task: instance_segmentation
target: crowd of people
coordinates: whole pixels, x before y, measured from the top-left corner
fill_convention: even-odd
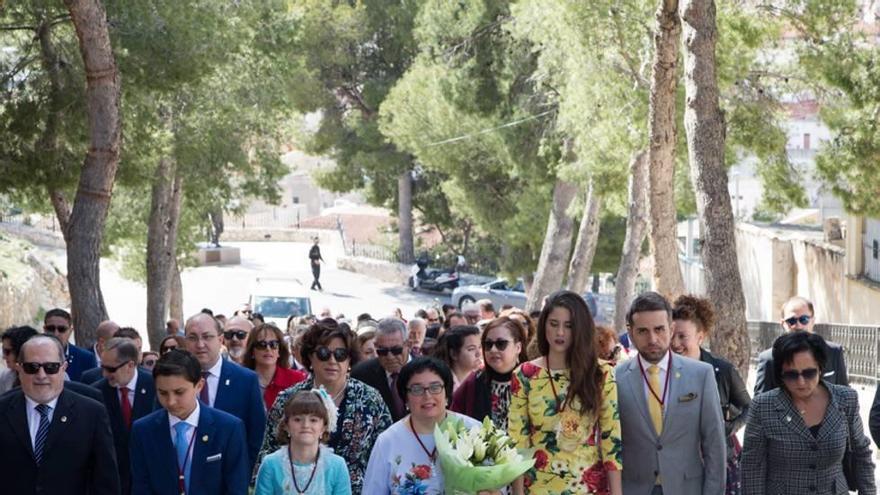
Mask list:
[[[378,320],[366,313],[352,320],[326,310],[317,316],[291,317],[283,330],[242,309],[229,318],[206,309],[181,323],[171,319],[156,351],[144,351],[138,331],[106,320],[95,329],[96,342],[90,350],[74,345],[71,315],[59,308],[46,312],[41,330],[27,326],[11,327],[1,334],[6,368],[0,375],[0,477],[4,493],[102,494],[441,494],[445,490],[433,434],[435,426],[452,416],[473,427],[487,418],[535,461],[532,468],[498,493],[520,494],[747,495],[876,493],[870,443],[860,420],[858,394],[848,386],[844,349],[815,335],[813,304],[801,297],[791,298],[780,310],[785,333],[759,356],[756,387],[751,398],[736,367],[706,348],[716,320],[711,301],[686,294],[672,302],[651,291],[634,298],[626,315],[626,330],[596,325],[582,296],[567,290],[548,295],[541,311],[529,314],[518,308],[494,308],[487,300],[466,308],[425,308],[408,318],[399,309]],[[871,410],[870,430],[875,442],[880,440],[880,393]]]

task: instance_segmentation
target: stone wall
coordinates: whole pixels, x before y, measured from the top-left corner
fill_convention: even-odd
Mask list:
[[[359,257],[339,256],[336,260],[337,268],[362,274],[390,283],[406,285],[410,276],[411,267],[403,264],[395,263],[364,257]]]
[[[317,229],[291,229],[269,228],[247,228],[243,229],[228,229],[223,232],[220,239],[221,246],[225,240],[226,242],[267,241],[278,241],[310,243],[315,236],[319,236],[321,244],[337,243],[341,246],[341,240],[339,232],[335,230]]]
[[[36,323],[45,311],[54,307],[69,307],[70,303],[66,278],[61,271],[49,258],[31,243],[11,236],[7,233],[0,233],[0,331],[10,326]]]

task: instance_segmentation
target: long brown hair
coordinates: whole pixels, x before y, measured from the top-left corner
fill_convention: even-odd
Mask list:
[[[566,402],[570,404],[573,397],[579,399],[581,406],[579,412],[583,415],[589,412],[598,412],[602,399],[603,373],[599,366],[595,343],[595,325],[586,303],[581,296],[571,291],[561,290],[549,295],[539,318],[537,328],[537,342],[540,353],[546,357],[549,353],[549,344],[546,333],[547,320],[552,310],[558,307],[566,308],[570,313],[572,341],[566,356],[566,365],[569,370],[570,382]]]

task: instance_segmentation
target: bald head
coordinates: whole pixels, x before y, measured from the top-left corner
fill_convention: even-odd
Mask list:
[[[243,330],[247,332],[253,329],[253,323],[245,317],[240,315],[239,316],[235,316],[230,319],[228,319],[225,325],[224,330]]]
[[[113,337],[116,331],[120,328],[118,324],[110,320],[104,320],[96,327],[96,341],[95,348],[99,355],[104,351],[105,343]]]

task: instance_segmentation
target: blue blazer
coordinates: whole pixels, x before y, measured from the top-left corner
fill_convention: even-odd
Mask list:
[[[70,379],[76,381],[81,381],[81,376],[84,371],[90,369],[97,367],[97,363],[96,356],[88,350],[76,346],[72,344],[68,344],[67,353],[67,373]]]
[[[262,395],[259,385],[258,375],[253,371],[228,360],[223,360],[219,382],[213,407],[239,418],[244,424],[246,436],[249,473],[253,468],[263,440],[266,423],[266,414],[264,409]]]
[[[118,389],[110,385],[105,378],[92,385],[101,392],[103,402],[109,414],[110,424],[114,439],[114,444],[117,457],[122,494],[128,494],[131,490],[131,477],[129,453],[130,430],[124,423],[122,415]],[[132,422],[148,415],[158,407],[153,379],[151,375],[143,372],[139,368],[137,380],[134,392],[135,396],[132,406]]]
[[[201,404],[199,421],[193,447],[188,495],[246,495],[248,491],[249,474],[244,446],[245,437],[243,424],[238,418]],[[178,493],[178,478],[177,455],[172,442],[168,413],[163,409],[159,409],[135,422],[132,428],[130,453],[131,457],[132,495],[169,495]]]

